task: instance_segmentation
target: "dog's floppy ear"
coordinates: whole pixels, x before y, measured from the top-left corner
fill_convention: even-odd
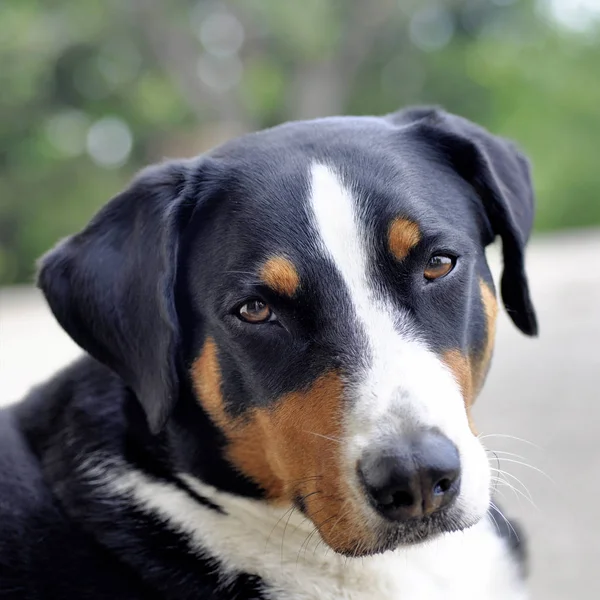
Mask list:
[[[537,335],[538,327],[534,308],[531,300],[525,268],[524,251],[532,228],[534,211],[534,197],[527,160],[509,141],[491,134],[467,120],[434,108],[422,108],[416,107],[388,116],[394,123],[414,129],[417,136],[436,148],[458,173],[471,184],[481,198],[494,235],[500,236],[502,241],[504,268],[501,281],[502,298],[510,318],[521,331],[528,335]]]
[[[126,190],[115,197],[96,215],[83,231],[64,240],[41,259],[38,282],[57,320],[75,342],[95,358],[117,372],[134,392],[145,410],[150,428],[156,433],[161,429],[178,394],[177,358],[179,343],[179,331],[174,296],[175,279],[177,274],[178,246],[181,228],[193,209],[194,199],[186,198],[186,187],[194,163],[181,161],[162,164],[143,171]]]

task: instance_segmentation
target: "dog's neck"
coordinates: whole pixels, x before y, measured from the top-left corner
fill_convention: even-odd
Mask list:
[[[424,598],[435,600],[499,600],[524,598],[517,586],[519,579],[503,545],[486,520],[466,532],[445,535],[423,544],[364,558],[348,558],[335,553],[323,542],[313,524],[296,509],[274,507],[265,502],[241,497],[219,491],[188,475],[178,475],[185,485],[181,487],[155,479],[138,470],[118,469],[119,475],[106,482],[113,492],[130,497],[143,509],[156,515],[172,529],[186,534],[195,552],[218,562],[222,570],[232,576],[241,572],[259,576],[273,592],[268,596],[278,599],[331,600],[344,597],[348,600],[420,600]],[[201,496],[224,510],[218,511],[198,501],[195,496]]]

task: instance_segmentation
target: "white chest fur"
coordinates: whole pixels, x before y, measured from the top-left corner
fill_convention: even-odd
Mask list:
[[[198,503],[190,495],[174,486],[159,482],[138,471],[117,469],[120,475],[106,479],[106,483],[115,493],[126,494],[148,511],[155,512],[168,521],[173,529],[187,533],[195,543],[199,552],[206,552],[219,560],[229,573],[244,572],[258,575],[269,585],[271,600],[522,600],[527,597],[515,565],[503,541],[495,535],[492,524],[486,520],[466,531],[446,535],[425,544],[401,549],[372,557],[348,559],[335,554],[323,544],[313,526],[296,510],[273,509],[258,501],[243,499],[216,491],[187,476],[181,477],[198,492],[223,506],[227,514],[220,514]]]

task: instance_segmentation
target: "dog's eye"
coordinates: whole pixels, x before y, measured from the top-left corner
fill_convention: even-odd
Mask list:
[[[241,320],[254,324],[267,322],[268,321],[274,320],[274,314],[269,305],[262,301],[255,299],[256,300],[251,300],[243,304],[238,310],[238,315]]]
[[[456,263],[456,258],[448,255],[439,254],[431,257],[425,269],[424,274],[425,279],[431,281],[445,276],[452,271]]]

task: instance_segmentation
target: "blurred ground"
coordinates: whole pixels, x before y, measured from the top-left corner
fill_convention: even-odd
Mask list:
[[[537,238],[529,251],[528,263],[533,295],[540,322],[540,339],[526,339],[501,314],[495,358],[487,385],[478,402],[475,415],[488,448],[513,454],[499,454],[501,467],[509,473],[508,480],[516,484],[515,476],[530,490],[514,493],[503,485],[498,488],[502,505],[511,517],[517,517],[525,526],[531,546],[533,598],[540,600],[600,598],[600,578],[597,574],[597,564],[600,558],[600,529],[596,509],[589,503],[600,496],[600,394],[597,387],[600,370],[600,272],[596,263],[600,257],[600,230]],[[27,288],[0,289],[0,405],[18,399],[32,383],[41,381],[79,352],[57,327],[37,291]],[[513,462],[523,460],[548,475]],[[497,271],[497,254],[492,250],[491,260]],[[537,509],[524,498],[530,492]],[[494,435],[516,436],[529,442]]]

